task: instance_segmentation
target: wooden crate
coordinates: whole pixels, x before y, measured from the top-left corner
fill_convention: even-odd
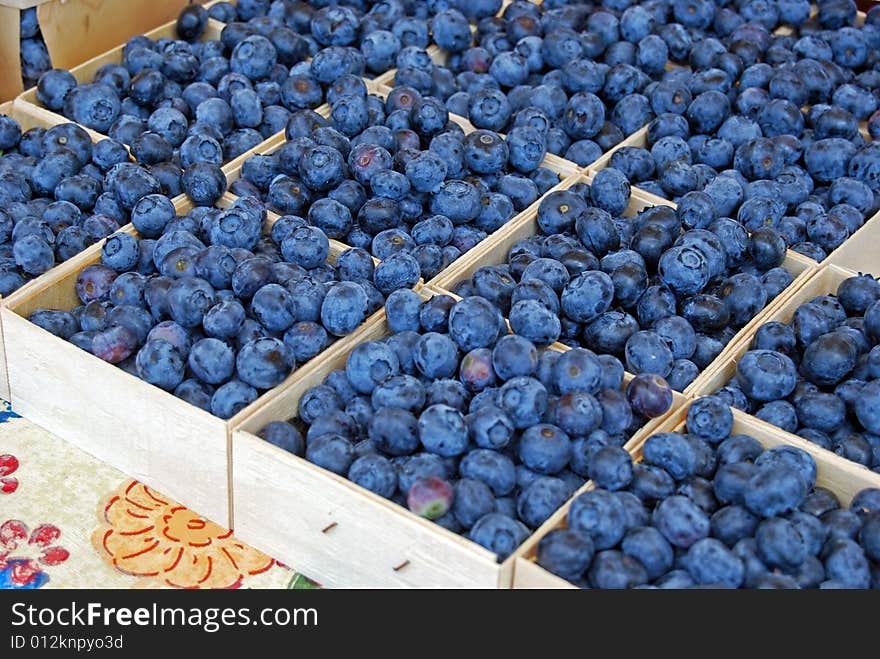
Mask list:
[[[49,116],[42,113],[35,112],[33,106],[16,100],[0,104],[0,115],[10,116],[18,122],[23,132],[36,127],[47,128],[57,125],[70,123],[67,119],[56,115]],[[3,342],[2,321],[0,319],[0,398],[9,401],[11,395],[6,370],[5,347]],[[27,290],[31,287],[41,287],[41,281],[53,277],[60,265],[25,284],[17,293],[23,290]],[[104,138],[95,132],[85,129],[93,141],[96,142]]]
[[[457,283],[470,277],[483,266],[506,264],[509,250],[520,240],[538,234],[537,215],[540,200],[525,212],[486,239],[481,247],[464,255],[433,279],[429,284],[451,291]],[[760,318],[782,298],[798,289],[818,267],[814,261],[789,249],[783,266],[796,277],[794,282],[775,300],[768,305],[756,318]],[[623,215],[633,217],[646,208],[661,205],[675,208],[675,204],[639,189],[633,187],[629,206]],[[705,388],[706,375],[728,357],[729,349],[747,335],[753,322],[741,329],[710,366],[701,373],[695,381],[685,389],[684,394],[690,395]],[[590,182],[590,175],[569,178],[555,189],[566,189],[579,182]]]
[[[508,250],[520,240],[538,233],[537,216],[538,208],[543,197],[483,241],[477,248],[463,255],[429,282],[432,285],[447,290],[452,290],[459,282],[472,276],[475,271],[481,267],[506,263]],[[567,178],[550,191],[565,190],[580,182],[586,182],[584,175],[576,175]],[[635,202],[631,201],[631,209]]]
[[[588,181],[591,183],[598,173],[611,165],[611,159],[615,153],[625,147],[631,147],[648,149],[648,126],[644,126],[615,147],[607,152],[593,163],[585,169]],[[642,198],[650,201],[655,205],[669,204],[676,205],[672,201],[663,197],[650,192],[639,187],[638,183],[633,183],[631,186],[635,194],[636,190]]]
[[[737,410],[733,410],[734,422],[732,433],[748,435],[759,441],[765,449],[781,446],[794,446],[808,453],[815,459],[817,466],[817,486],[827,488],[834,492],[846,506],[861,489],[880,487],[880,474],[872,472],[798,437]],[[514,589],[573,589],[577,587],[544,569],[535,562],[538,544],[543,537],[553,529],[564,527],[571,501],[543,524],[515,554]],[[657,426],[651,434],[665,432],[683,432],[690,402]],[[650,434],[642,436],[639,441],[630,442],[633,459],[637,462],[642,460],[642,449]],[[592,483],[587,483],[578,493],[594,488]]]
[[[480,257],[486,250],[493,238],[508,231],[510,227],[517,225],[525,218],[536,215],[541,197],[529,206],[515,215],[502,227],[491,234],[476,247],[460,257],[435,278],[432,283],[440,281],[444,274],[452,269],[459,269],[471,259]],[[254,148],[231,161],[223,168],[229,185],[241,178],[241,171],[245,161],[253,155],[264,155],[273,153],[286,143],[285,132],[281,131]],[[576,164],[548,153],[541,165],[557,174],[561,182],[547,192],[568,188],[580,175],[580,169]],[[365,80],[368,93],[375,94],[385,99],[390,90],[373,81]],[[450,120],[460,125],[466,134],[476,130],[466,119],[450,113]],[[315,109],[316,113],[326,118],[330,116],[330,105],[324,104]]]
[[[693,393],[697,395],[708,395],[717,391],[730,381],[736,373],[737,363],[749,350],[755,334],[760,327],[771,321],[790,322],[795,312],[800,305],[817,296],[836,293],[839,284],[856,273],[835,265],[823,265],[799,278],[782,294],[737,335],[719,359],[701,377]]]
[[[92,81],[96,73],[103,65],[111,63],[119,65],[122,61],[122,53],[127,37],[122,37],[114,34],[110,45],[116,45],[109,50],[103,51],[89,59],[83,58],[79,60],[80,63],[70,68],[70,72],[79,83],[88,83]],[[137,30],[128,36],[142,33],[150,39],[155,40],[161,38],[176,38],[175,28],[176,24],[176,19],[150,29],[156,23],[151,23],[144,26],[144,30]],[[37,97],[36,88],[32,87],[21,94],[17,99],[33,106],[35,112],[48,115],[68,121],[70,120],[42,106]],[[201,38],[203,40],[219,39],[224,24],[209,18],[205,32]],[[102,0],[106,2],[114,1],[119,2],[124,0]]]
[[[773,316],[779,308],[785,305],[790,298],[798,293],[802,288],[816,273],[820,267],[811,259],[792,250],[787,250],[786,257],[783,263],[783,267],[795,276],[793,282],[745,326],[737,332],[728,344],[709,366],[694,381],[688,388],[687,392],[696,395],[707,392],[712,386],[717,370],[737,359],[736,354],[737,348],[743,341],[750,342],[756,330]]]
[[[383,339],[390,333],[383,315],[329,350],[321,360],[300,371],[297,380],[277,390],[234,428],[232,442],[233,519],[236,537],[298,569],[326,586],[362,587],[509,588],[512,580],[513,557],[499,564],[492,553],[465,538],[414,515],[403,508],[305,460],[272,445],[255,435],[268,422],[296,417],[300,398],[310,387],[320,384],[331,371],[344,367],[349,353],[359,343]],[[629,443],[634,443],[662,422],[665,417],[649,422]],[[421,291],[424,298],[447,292],[428,286]],[[676,393],[670,415],[687,400]],[[550,349],[564,352],[570,348],[555,343]]]
[[[0,310],[3,324],[11,402],[17,412],[86,451],[225,527],[230,527],[229,439],[232,426],[273,396],[270,390],[231,420],[223,420],[133,376],[28,322],[27,315],[37,308],[71,309],[79,304],[74,288],[77,276],[85,266],[100,261],[103,240],[5,299]],[[291,373],[279,387],[291,386],[309,366],[309,361]],[[331,240],[329,262],[334,263],[347,246]],[[227,194],[216,206],[227,209],[236,199]],[[192,209],[190,201],[176,204],[179,215]],[[267,221],[267,230],[279,217],[272,213]],[[120,230],[137,235],[131,224]],[[325,358],[319,354],[311,362],[320,362]],[[380,311],[364,323],[374,322]]]
[[[0,101],[13,99],[23,92],[20,59],[19,15],[22,10],[37,6],[37,18],[54,68],[71,68],[104,51],[125,41],[129,38],[175,18],[189,0],[155,0],[133,3],[129,0],[0,0]]]

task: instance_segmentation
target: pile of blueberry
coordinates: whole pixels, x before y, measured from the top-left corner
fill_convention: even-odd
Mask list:
[[[662,415],[672,406],[672,392],[663,381],[651,376],[638,376],[623,389],[624,368],[619,360],[583,349],[541,351],[524,337],[510,333],[498,309],[479,296],[460,301],[440,294],[425,302],[415,291],[401,289],[389,295],[385,308],[391,335],[385,340],[360,343],[348,356],[344,370],[333,371],[324,382],[307,390],[299,401],[298,417],[291,422],[272,422],[258,433],[264,440],[304,458],[455,532],[462,533],[504,559],[579,488],[587,478],[600,478],[630,464],[630,455],[621,447],[648,418]]]
[[[617,187],[606,187],[598,176],[591,187],[580,182],[568,190],[551,192],[542,199],[536,216],[540,234],[523,239],[509,250],[507,263],[497,266],[483,266],[453,288],[461,296],[479,295],[489,300],[510,320],[513,330],[542,346],[556,341],[619,357],[633,374],[650,373],[666,378],[674,389],[683,391],[720,353],[737,332],[793,281],[792,274],[780,266],[785,258],[785,243],[773,229],[760,229],[749,235],[741,225],[730,219],[719,219],[703,228],[695,228],[685,207],[654,206],[642,210],[635,218],[622,216],[628,197]]]
[[[320,106],[343,74],[362,74],[363,62],[330,48],[312,52],[307,41],[283,24],[264,34],[249,25],[247,30],[236,24],[226,26],[218,39],[203,39],[208,13],[199,4],[189,5],[176,22],[178,39],[133,37],[124,46],[121,63],[108,63],[99,68],[91,82],[78,83],[68,70],[54,69],[41,76],[36,90],[40,104],[92,129],[130,145],[136,161],[150,165],[172,161],[185,169],[196,163],[224,164],[284,129],[293,111]]]
[[[736,377],[717,393],[731,405],[880,473],[880,321],[880,284],[869,274],[845,279],[839,286],[836,295],[817,296],[798,307],[789,323],[773,321],[764,324],[757,331],[750,350],[738,361]]]
[[[721,217],[733,217],[750,231],[771,227],[780,233],[789,247],[819,262],[850,237],[880,206],[875,198],[880,187],[880,151],[863,140],[854,117],[839,119],[843,109],[817,105],[803,113],[787,99],[772,99],[749,115],[732,114],[729,109],[716,114],[724,120],[711,131],[698,130],[681,115],[669,113],[658,116],[648,126],[646,147],[622,147],[612,155],[607,174],[679,203],[689,212],[696,227],[704,227]],[[730,104],[725,95],[712,96],[721,107]],[[689,107],[693,107],[711,91],[694,98]]]
[[[75,255],[127,224],[131,210],[143,196],[163,192],[161,182],[149,169],[132,163],[124,146],[112,139],[105,139],[94,144],[85,130],[76,124],[68,123],[47,128],[32,128],[23,132],[16,119],[0,115],[0,295],[7,296],[33,278]]]
[[[330,49],[320,57],[349,60],[353,72],[359,72],[368,77],[384,73],[397,66],[400,57],[413,57],[412,52],[428,46],[431,23],[428,14],[443,9],[426,3],[397,1],[368,3],[353,1],[337,4],[285,1],[245,0],[245,2],[218,2],[209,8],[208,15],[241,33],[262,35],[271,38],[278,30],[289,29],[295,33],[297,41],[313,56],[325,49]],[[491,11],[496,13],[500,8],[500,1]]]
[[[483,14],[472,33],[460,7],[441,10],[430,20],[431,42],[446,53],[442,64],[433,60],[425,46],[404,48],[398,53],[393,84],[410,86],[446,101],[451,111],[469,119],[475,126],[504,132],[518,126],[527,126],[543,133],[549,152],[586,166],[646,124],[655,115],[644,90],[662,77],[669,60],[669,48],[662,37],[653,33],[657,21],[647,19],[641,7],[623,12],[620,20],[608,11],[589,12],[589,6],[566,5],[557,9],[528,2],[513,2],[498,16]]]
[[[243,164],[240,180],[231,185],[232,193],[261,195],[273,211],[300,216],[344,243],[370,250],[375,257],[383,260],[395,254],[406,254],[417,261],[425,281],[433,277],[560,182],[559,174],[541,166],[547,149],[541,136],[527,128],[516,128],[505,137],[487,129],[467,133],[451,119],[444,103],[406,87],[395,88],[384,98],[368,93],[363,80],[349,75],[336,83],[346,92],[332,98],[328,119],[308,109],[295,112],[286,128],[286,142],[275,152],[250,156]]]
[[[538,544],[536,561],[546,569],[584,588],[613,589],[638,587],[676,589],[695,587],[728,588],[880,588],[880,488],[864,489],[855,496],[847,510],[832,491],[816,486],[817,468],[812,456],[796,447],[784,446],[766,449],[750,435],[731,435],[733,420],[730,408],[714,396],[696,401],[688,411],[686,433],[672,432],[655,434],[644,443],[642,461],[604,470],[592,478],[596,487],[575,497],[568,510],[567,527],[550,531]]]
[[[50,56],[44,40],[41,33],[35,6],[21,11],[20,17],[20,55],[22,82],[25,89],[32,87],[36,84],[41,75],[52,68]]]
[[[329,263],[330,242],[324,233],[295,217],[280,218],[263,234],[267,211],[255,198],[240,198],[227,210],[200,206],[180,217],[167,197],[154,194],[142,198],[131,211],[131,222],[142,238],[123,232],[113,234],[103,245],[100,262],[83,268],[75,283],[81,305],[70,311],[42,309],[32,311],[28,320],[102,359],[221,418],[229,418],[255,400],[262,392],[278,385],[299,365],[314,357],[338,337],[350,334],[371,314],[381,308],[388,293],[416,284],[418,271],[403,272],[392,260],[376,266],[367,252],[351,247],[339,254],[334,266]]]

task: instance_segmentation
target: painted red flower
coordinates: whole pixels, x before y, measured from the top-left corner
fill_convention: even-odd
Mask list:
[[[0,527],[0,588],[34,589],[43,585],[50,578],[43,568],[59,565],[68,559],[70,553],[64,547],[54,544],[61,537],[61,532],[56,526],[49,524],[42,524],[30,532],[27,525],[19,520],[7,520]]]
[[[17,479],[10,476],[19,468],[19,461],[14,455],[8,454],[2,454],[0,457],[0,494],[10,494],[16,491],[19,483]]]

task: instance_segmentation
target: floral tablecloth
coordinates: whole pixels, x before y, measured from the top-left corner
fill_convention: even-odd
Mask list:
[[[310,582],[273,559],[238,541],[231,532],[209,521],[15,414],[5,401],[0,401],[0,588],[311,588]]]

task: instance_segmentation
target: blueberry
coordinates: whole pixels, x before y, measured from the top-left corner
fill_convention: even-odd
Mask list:
[[[689,548],[685,559],[688,571],[697,584],[721,585],[725,587],[736,588],[741,585],[745,577],[745,571],[742,561],[722,543],[713,538],[705,538],[695,543]]]
[[[397,487],[397,476],[393,466],[387,458],[376,454],[362,456],[354,460],[348,470],[348,475],[349,480],[382,497],[389,498],[393,495]]]
[[[77,81],[70,72],[62,69],[52,69],[42,74],[39,78],[37,86],[37,97],[40,103],[48,109],[56,112],[61,110],[63,106],[65,97],[73,88],[77,86]]]
[[[527,485],[523,486],[517,498],[517,513],[520,519],[529,527],[536,528],[542,524],[558,509],[562,506],[571,494],[571,490],[568,484],[559,478],[539,476]]]
[[[558,316],[539,302],[535,300],[523,300],[514,304],[509,315],[512,329],[515,333],[524,337],[539,347],[545,347],[556,341],[559,337],[561,332],[561,324]]]
[[[880,515],[875,513],[865,517],[862,528],[859,533],[859,542],[864,550],[866,556],[876,562],[880,556]]]
[[[613,423],[614,419],[605,420],[602,406],[598,400],[588,393],[575,391],[564,394],[558,401],[556,408],[556,421],[563,430],[576,436],[586,436],[604,422],[609,424]]]
[[[571,448],[570,441],[566,433],[556,426],[545,424],[537,424],[526,429],[520,439],[519,448],[519,457],[523,464],[533,471],[547,475],[553,475],[558,473],[567,466],[571,455]]]
[[[42,274],[52,268],[55,264],[55,257],[52,247],[38,235],[30,234],[15,240],[13,247],[14,260],[24,273],[34,276]]]
[[[205,338],[196,342],[190,350],[187,363],[193,374],[201,381],[208,384],[217,385],[221,384],[230,378],[233,374],[235,366],[235,355],[232,349],[225,343],[215,338]]]
[[[366,318],[368,300],[362,286],[352,282],[339,282],[332,286],[328,291],[321,305],[320,316],[322,324],[332,334],[336,336],[344,336],[353,332]]]
[[[503,560],[513,553],[516,549],[528,536],[528,530],[523,524],[504,514],[496,512],[484,516],[478,520],[470,530],[469,536],[473,541],[498,555],[499,559]]]
[[[829,579],[839,581],[845,588],[868,588],[870,584],[870,571],[868,562],[863,551],[856,543],[846,540],[833,542],[829,555],[825,559],[826,574]]]
[[[471,439],[478,447],[490,449],[500,449],[509,444],[514,434],[514,429],[512,423],[504,412],[492,403],[471,411],[466,418]]]
[[[463,357],[459,370],[459,378],[471,391],[480,391],[496,384],[496,373],[492,364],[492,351],[484,348],[471,351]]]
[[[455,345],[451,339],[446,335],[433,332],[429,332],[421,336],[415,348],[414,357],[415,364],[421,373],[430,378],[435,379],[452,377],[458,371],[458,353]]]
[[[391,455],[399,456],[412,454],[419,445],[417,418],[411,413],[403,409],[390,407],[377,410],[370,421],[368,434],[370,439],[377,448]]]
[[[591,198],[594,204],[613,215],[620,215],[625,211],[629,203],[630,195],[630,184],[624,174],[614,167],[606,167],[597,174],[591,184]]]
[[[190,199],[198,206],[211,206],[215,204],[226,190],[227,180],[225,175],[218,165],[206,162],[195,162],[183,172],[182,183],[183,187]]]
[[[326,434],[315,438],[308,442],[305,455],[307,460],[325,469],[341,475],[346,474],[349,470],[354,460],[354,451],[352,443],[347,439],[341,436],[332,434]]]
[[[549,571],[565,579],[574,580],[580,577],[589,566],[593,558],[594,548],[591,538],[587,534],[571,529],[554,529],[542,538],[538,545],[536,561],[543,567]]]
[[[681,435],[677,433],[661,433],[650,436],[643,446],[644,459],[646,463],[662,468],[674,478],[680,481],[694,474],[697,468],[697,455],[692,445]]]
[[[782,518],[772,517],[761,522],[757,528],[755,536],[760,557],[768,566],[789,569],[797,568],[805,559],[807,555],[803,538],[792,523]]]
[[[311,321],[304,321],[296,323],[285,332],[283,340],[292,350],[295,360],[299,362],[306,362],[319,354],[330,342],[329,336],[323,326]]]
[[[257,433],[261,438],[278,447],[299,456],[303,456],[305,451],[305,444],[301,435],[297,429],[289,423],[281,421],[275,421],[268,424]]]
[[[599,449],[592,457],[589,464],[589,476],[596,486],[611,491],[615,491],[623,489],[631,482],[633,473],[631,456],[623,448],[609,446]]]
[[[655,526],[671,544],[677,547],[687,548],[708,535],[710,528],[710,522],[708,516],[688,498],[678,495],[667,498],[660,503],[653,513],[653,521]]]
[[[589,577],[590,583],[593,587],[603,589],[614,589],[633,588],[645,584],[648,580],[647,572],[644,567],[638,560],[634,559],[619,551],[607,550],[597,553],[589,570]]]
[[[81,84],[70,90],[64,100],[64,112],[79,124],[103,134],[107,133],[120,114],[121,107],[119,98],[111,88],[103,84],[91,83],[89,84]]]
[[[877,435],[880,430],[880,380],[875,380],[863,386],[860,391],[860,394],[855,403],[855,413],[859,421],[867,431]]]
[[[294,359],[291,350],[279,339],[264,337],[243,345],[236,358],[236,367],[239,377],[246,383],[260,389],[269,389],[279,384],[283,381],[294,367]]]
[[[876,512],[880,512],[880,489],[876,488],[867,488],[858,492],[854,497],[850,505],[850,509],[856,514],[863,518],[871,515]]]
[[[602,364],[592,351],[582,348],[574,348],[565,352],[556,361],[553,372],[555,387],[561,394],[578,391],[594,394],[598,393],[601,387],[603,371]]]
[[[499,396],[499,405],[506,413],[517,429],[523,429],[540,422],[547,407],[548,401],[547,389],[536,379],[529,377],[521,376],[509,380],[502,386]]]
[[[39,327],[63,339],[68,340],[79,331],[79,325],[75,317],[70,313],[65,311],[44,309],[39,309],[28,315],[28,320]]]
[[[502,497],[511,493],[516,485],[516,469],[512,460],[503,454],[491,450],[477,449],[466,454],[460,463],[459,470],[460,475],[465,478],[472,478],[483,482],[488,485],[496,497]]]
[[[626,511],[619,498],[612,493],[601,489],[595,489],[580,494],[573,500],[568,515],[568,523],[570,528],[585,533],[590,536],[596,548],[600,550],[612,548],[618,544],[624,536],[625,530]]]
[[[673,400],[673,393],[667,382],[661,377],[654,374],[642,373],[633,378],[627,386],[626,396],[634,411],[648,418],[655,418],[663,415],[671,408]]]
[[[137,355],[136,361],[138,373],[143,380],[167,390],[173,390],[181,383],[184,377],[185,364],[180,354],[171,344],[161,339],[147,342]]]
[[[419,307],[419,320],[422,331],[430,332],[445,333],[448,329],[448,322],[449,314],[452,308],[456,303],[452,297],[445,295],[435,295]]]
[[[211,410],[214,415],[224,419],[229,419],[257,399],[258,393],[253,387],[237,379],[233,379],[216,389],[211,400]]]
[[[880,283],[869,275],[861,275],[846,279],[838,286],[837,295],[839,301],[849,314],[863,314],[876,301],[880,298]]]
[[[374,342],[367,342],[359,345],[351,352],[346,363],[346,373],[355,390],[363,394],[371,394],[376,385],[387,378],[396,375],[400,372],[400,363],[394,351],[388,346],[382,343]]]
[[[173,392],[175,396],[207,412],[211,413],[211,400],[214,390],[210,385],[205,385],[194,379],[183,380]]]
[[[797,381],[796,367],[788,356],[774,351],[766,350],[751,350],[737,364],[736,381],[746,394],[754,400],[762,402],[781,399],[789,395],[793,391]]]
[[[443,457],[448,457],[459,455],[466,450],[468,439],[468,433],[464,418],[457,410],[445,405],[432,405],[424,410],[418,420],[419,438],[425,449]]]

